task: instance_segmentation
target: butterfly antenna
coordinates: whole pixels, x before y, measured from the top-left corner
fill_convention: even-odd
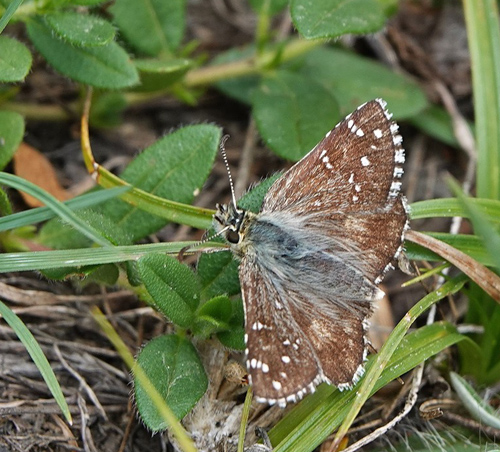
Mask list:
[[[178,261],[182,263],[185,255],[188,250],[192,248],[200,246],[221,235],[230,228],[229,227],[228,225],[221,230],[204,238],[193,244],[188,245],[182,248],[178,253],[177,257]],[[199,251],[194,251],[197,252],[204,252],[201,250],[197,250]],[[221,247],[220,251],[226,250],[222,248]]]
[[[225,144],[229,137],[229,135],[224,135],[221,140],[219,148],[221,153],[222,154],[228,176],[230,187],[232,198],[232,202],[235,209],[237,208],[237,206],[235,194],[233,181],[229,165],[225,148]]]

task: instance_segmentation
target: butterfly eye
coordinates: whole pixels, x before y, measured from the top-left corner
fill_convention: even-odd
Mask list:
[[[226,235],[226,238],[228,242],[235,244],[239,243],[240,239],[240,236],[238,232],[237,231],[229,230]]]

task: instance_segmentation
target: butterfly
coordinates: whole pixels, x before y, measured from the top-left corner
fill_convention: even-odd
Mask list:
[[[384,295],[378,285],[403,250],[404,233],[409,228],[407,203],[400,190],[405,156],[397,125],[391,118],[382,99],[376,99],[362,105],[338,124],[304,157],[275,181],[264,198],[260,211],[256,214],[238,207],[235,201],[225,205],[218,205],[213,221],[216,231],[225,238],[235,256],[240,259],[239,272],[245,317],[246,363],[255,398],[259,401],[282,406],[300,399],[323,381],[344,390],[353,386],[362,375],[367,353],[366,329],[373,302]]]

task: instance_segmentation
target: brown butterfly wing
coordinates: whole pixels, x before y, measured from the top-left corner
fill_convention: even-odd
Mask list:
[[[379,280],[401,249],[403,233],[408,223],[404,199],[400,193],[400,179],[403,173],[404,151],[401,145],[401,136],[397,134],[398,128],[385,109],[385,101],[375,100],[363,105],[341,122],[309,153],[289,170],[272,185],[265,198],[261,209],[262,213],[285,212],[295,215],[309,215],[311,227],[322,230],[324,235],[336,234],[340,230],[345,231],[346,239],[352,247],[366,253],[367,264],[365,270],[373,280]]]

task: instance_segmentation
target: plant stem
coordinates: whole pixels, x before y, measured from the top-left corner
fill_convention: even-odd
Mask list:
[[[275,57],[276,52],[272,51],[266,51],[260,57],[252,56],[234,62],[211,66],[209,66],[188,72],[184,78],[184,82],[187,87],[197,87],[212,84],[222,80],[245,76],[259,74]],[[324,43],[324,40],[313,40],[293,39],[281,49],[281,62],[285,62],[303,54],[312,49]]]
[[[203,87],[224,80],[262,73],[268,65],[276,59],[276,51],[268,51],[262,53],[259,57],[253,56],[233,62],[194,69],[186,74],[183,83],[188,88]],[[72,119],[71,111],[79,112],[80,108],[80,102],[69,103],[69,109],[64,109],[57,105],[44,105],[14,102],[5,102],[0,104],[3,109],[18,112],[26,118],[31,120],[60,121]],[[280,63],[285,62],[297,57],[320,45],[324,44],[325,40],[313,40],[293,39],[280,49]],[[153,93],[125,93],[126,103],[136,105],[142,102],[147,102],[165,95],[165,91]],[[76,112],[74,120],[79,116]]]

